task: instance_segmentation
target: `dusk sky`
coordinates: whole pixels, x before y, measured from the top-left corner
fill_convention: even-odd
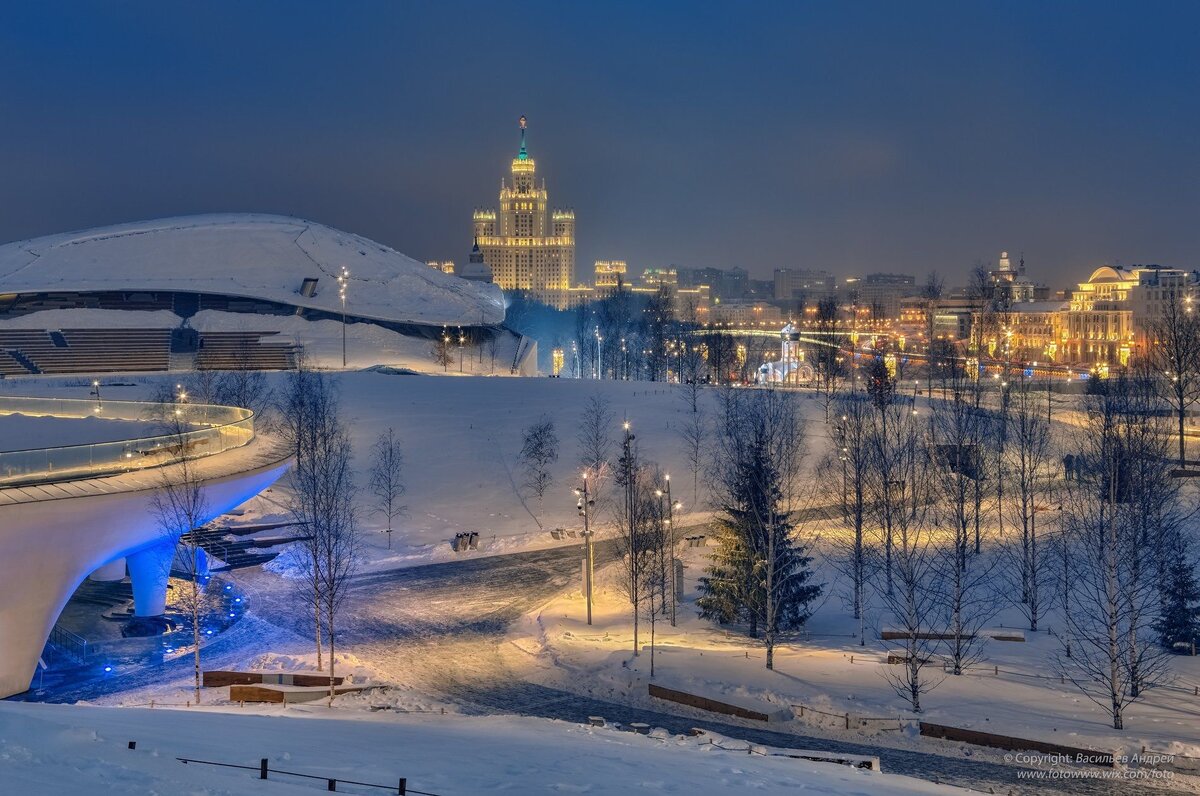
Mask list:
[[[1114,262],[1200,267],[1200,5],[1193,3],[547,3],[525,0],[516,3],[280,2],[222,3],[96,2],[8,4],[0,15],[0,241],[111,223],[195,212],[252,211],[294,214],[374,238],[418,259],[467,259],[472,208],[492,205],[518,143],[517,117],[529,117],[529,148],[556,206],[576,209],[580,273],[596,258],[626,258],[634,272],[653,265],[742,266],[767,279],[775,267],[824,268],[839,274],[941,270],[956,285],[975,261],[995,261],[1001,248],[1024,254],[1032,277],[1058,288],[1086,278],[1089,268]]]

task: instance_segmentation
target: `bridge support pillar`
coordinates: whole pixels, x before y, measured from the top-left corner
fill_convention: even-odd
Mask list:
[[[175,541],[162,540],[127,556],[128,566],[134,598],[135,616],[160,616],[165,613],[167,585],[171,566],[175,552]]]
[[[106,564],[93,571],[89,576],[90,580],[103,582],[120,581],[126,576],[126,559],[122,557]]]

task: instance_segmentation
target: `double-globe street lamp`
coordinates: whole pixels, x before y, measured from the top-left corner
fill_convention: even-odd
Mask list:
[[[585,470],[582,475],[582,485],[574,490],[577,497],[577,509],[584,522],[584,528],[583,532],[585,551],[583,566],[584,589],[587,608],[587,624],[592,625],[594,556],[593,535],[590,526],[590,515],[591,509],[595,502],[590,493],[588,479],[588,474]]]

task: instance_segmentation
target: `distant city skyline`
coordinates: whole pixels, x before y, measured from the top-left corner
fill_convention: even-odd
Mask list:
[[[1024,254],[1031,279],[1067,288],[1100,264],[1156,263],[1182,268],[1200,267],[1200,156],[1193,139],[1200,126],[1200,60],[1190,38],[1200,18],[1198,6],[1048,6],[1033,3],[979,4],[732,5],[680,3],[575,6],[529,0],[518,15],[505,4],[352,4],[291,3],[286,14],[270,4],[47,3],[9,8],[0,37],[0,176],[0,241],[113,223],[196,212],[255,211],[294,214],[374,238],[416,259],[466,261],[471,245],[470,211],[494,201],[502,170],[519,146],[516,118],[529,117],[529,146],[559,205],[578,212],[577,275],[587,275],[594,260],[626,260],[632,273],[663,266],[746,268],[755,279],[770,279],[775,267],[823,269],[839,275],[942,272],[949,286],[960,285],[975,262],[995,262],[1001,250]]]

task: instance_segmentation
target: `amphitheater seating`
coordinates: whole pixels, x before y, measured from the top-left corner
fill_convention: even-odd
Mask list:
[[[22,358],[32,364],[39,373],[54,374],[149,371],[166,370],[169,359],[169,329],[66,329],[53,331],[33,330],[0,330],[0,349],[20,366]],[[19,373],[29,373],[23,366]]]
[[[0,376],[28,375],[32,373],[59,374],[167,371],[170,365],[171,329],[112,329],[73,329],[49,330],[0,329]],[[294,366],[296,347],[288,338],[278,338],[279,342],[263,343],[263,339],[275,336],[278,332],[240,332],[202,332],[196,362],[197,368],[220,370],[272,370],[287,369]]]
[[[278,342],[263,342],[264,338],[275,336],[278,332],[222,332],[201,332],[199,349],[196,360],[196,368],[211,370],[284,370],[294,367],[296,346],[280,337]]]
[[[0,375],[6,376],[17,375],[26,375],[31,372],[19,362],[6,350],[0,349]]]

